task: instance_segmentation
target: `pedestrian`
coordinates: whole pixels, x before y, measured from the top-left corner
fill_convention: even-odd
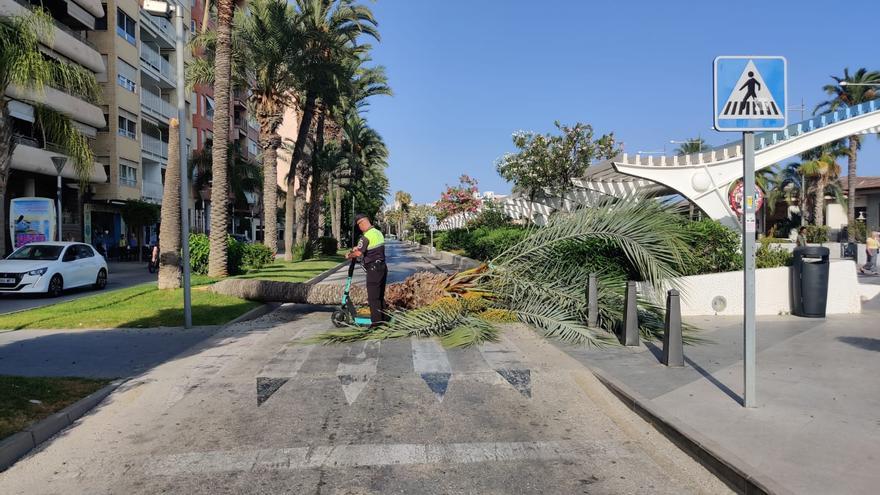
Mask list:
[[[867,261],[865,265],[860,269],[861,273],[877,274],[877,269],[876,265],[878,252],[880,248],[880,233],[876,232],[870,232],[870,236],[866,240],[866,249]]]
[[[119,251],[118,255],[119,261],[126,261],[127,259],[126,252],[127,254],[127,245],[125,232],[120,235],[120,239],[118,243],[118,247]]]
[[[807,227],[803,226],[799,228],[796,243],[796,247],[807,247],[806,233]]]
[[[362,234],[358,243],[346,256],[347,260],[362,257],[364,266],[366,270],[366,285],[371,318],[370,328],[375,328],[383,323],[386,319],[384,298],[388,269],[386,263],[384,240],[383,234],[373,226],[366,215],[358,214],[355,218],[355,224]]]

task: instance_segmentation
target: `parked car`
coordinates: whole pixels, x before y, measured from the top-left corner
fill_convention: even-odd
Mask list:
[[[91,285],[99,291],[107,285],[108,268],[105,260],[93,247],[86,244],[73,242],[40,242],[25,245],[17,249],[5,259],[0,261],[0,292],[31,293],[44,293],[56,298],[66,289]]]

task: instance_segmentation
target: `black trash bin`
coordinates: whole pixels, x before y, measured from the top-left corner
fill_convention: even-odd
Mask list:
[[[798,316],[820,318],[825,318],[830,264],[829,259],[829,248],[813,246],[795,248],[793,255],[793,263],[791,272],[792,298],[792,313]]]

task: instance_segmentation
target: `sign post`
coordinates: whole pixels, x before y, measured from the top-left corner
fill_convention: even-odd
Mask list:
[[[742,226],[744,266],[743,289],[744,298],[743,331],[744,338],[743,361],[744,380],[743,407],[756,407],[756,339],[755,316],[756,301],[755,282],[755,249],[757,200],[755,194],[755,131],[783,130],[786,126],[787,88],[787,63],[784,57],[748,56],[721,56],[714,60],[714,97],[713,112],[715,129],[719,131],[732,131],[743,132],[743,194],[741,222]]]
[[[437,224],[437,219],[435,215],[431,215],[427,217],[427,221],[429,228],[430,238],[431,254],[433,257],[434,253],[433,233],[436,228]]]

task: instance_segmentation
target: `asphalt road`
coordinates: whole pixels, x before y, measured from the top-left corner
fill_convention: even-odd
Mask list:
[[[52,298],[39,294],[18,294],[0,293],[0,314],[11,312],[37,308],[99,293],[90,287],[67,290],[61,297]],[[110,291],[157,280],[157,274],[150,274],[147,269],[146,262],[121,262],[109,264],[108,284],[105,291]]]
[[[397,241],[388,240],[386,244],[386,258],[389,270],[388,283],[401,282],[409,276],[419,271],[439,271],[428,262],[415,248]],[[344,265],[331,275],[323,280],[322,284],[343,284],[347,276],[348,265]],[[358,266],[355,271],[353,284],[365,284],[365,271]]]

